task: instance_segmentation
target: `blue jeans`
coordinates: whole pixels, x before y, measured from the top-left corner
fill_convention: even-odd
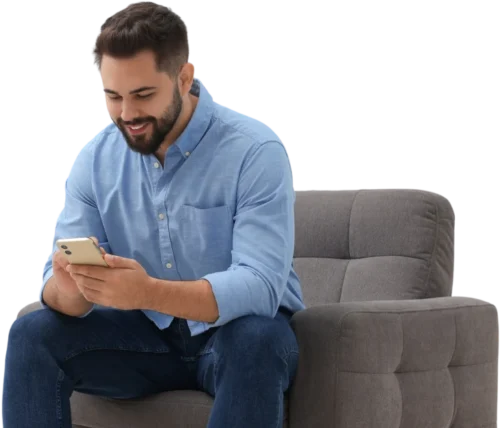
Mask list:
[[[289,315],[279,312],[274,319],[257,316],[246,316],[192,338],[185,319],[176,319],[168,329],[160,330],[140,311],[123,311],[98,307],[85,318],[70,317],[49,309],[32,312],[16,320],[10,330],[6,360],[3,396],[3,428],[35,427],[40,428],[71,428],[70,397],[73,391],[119,399],[135,398],[170,390],[202,390],[214,397],[214,404],[208,424],[209,428],[247,427],[272,428],[281,427],[283,422],[283,394],[290,386],[296,371],[298,356],[298,347],[294,333],[289,324]]]

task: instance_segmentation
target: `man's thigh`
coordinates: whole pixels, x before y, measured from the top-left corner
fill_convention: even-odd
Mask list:
[[[291,383],[295,375],[298,357],[298,343],[289,322],[289,316],[279,312],[274,319],[258,316],[247,316],[239,318],[219,327],[200,352],[197,370],[197,388],[215,397],[217,373],[223,367],[231,365],[238,368],[233,373],[238,373],[245,366],[250,373],[260,365],[266,365],[271,358],[281,358],[288,367],[289,382]]]
[[[27,314],[15,322],[11,330],[11,335],[18,337],[9,346],[38,350],[38,355],[46,355],[50,365],[54,360],[67,378],[71,379],[75,391],[115,398],[132,398],[167,390],[188,388],[192,382],[186,365],[171,349],[168,343],[166,331],[161,331],[140,311],[124,311],[98,307],[85,318],[77,318],[64,315],[50,309],[45,309]],[[22,348],[13,353],[23,355]]]

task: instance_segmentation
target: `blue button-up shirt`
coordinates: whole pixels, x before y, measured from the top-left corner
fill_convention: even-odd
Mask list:
[[[293,268],[294,236],[294,207],[295,197],[289,160],[282,142],[270,128],[260,122],[217,104],[200,81],[195,78],[191,91],[199,100],[192,117],[184,131],[168,149],[163,168],[154,155],[145,156],[130,150],[118,128],[112,123],[84,147],[77,157],[66,182],[65,204],[56,224],[54,242],[60,238],[96,236],[106,252],[139,261],[150,276],[166,280],[186,281],[204,278],[210,282],[219,310],[219,319],[213,323],[187,320],[193,336],[215,326],[220,326],[236,318],[250,314],[273,317],[280,306],[295,312],[304,308],[299,280]],[[145,309],[145,314],[161,329],[169,327],[173,316]],[[53,274],[51,256],[45,265],[42,288]]]

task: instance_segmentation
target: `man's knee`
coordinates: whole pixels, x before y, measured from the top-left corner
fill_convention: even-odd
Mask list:
[[[9,348],[31,349],[31,352],[36,352],[36,349],[39,345],[52,343],[57,340],[57,334],[58,327],[62,322],[61,317],[63,315],[49,309],[41,309],[29,313],[17,319],[12,325],[10,329],[8,343]]]
[[[294,333],[289,324],[285,321],[263,316],[250,315],[238,318],[219,328],[218,335],[219,342],[225,350],[245,356],[266,353],[269,355],[277,354],[281,356],[287,354],[291,351],[296,351],[298,347]]]

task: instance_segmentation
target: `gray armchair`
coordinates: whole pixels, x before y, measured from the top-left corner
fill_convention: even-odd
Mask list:
[[[297,377],[286,399],[286,426],[293,428],[400,428],[497,428],[498,318],[495,305],[473,298],[452,296],[454,249],[454,214],[450,203],[443,197],[430,192],[415,190],[362,190],[358,191],[297,191],[295,267],[302,283],[307,309],[294,315],[292,323],[301,347]],[[75,393],[71,396],[74,428],[200,428],[206,426],[212,400],[207,394],[195,391],[175,391],[137,400],[118,401]],[[35,303],[22,310],[19,315],[39,309],[40,305]]]

